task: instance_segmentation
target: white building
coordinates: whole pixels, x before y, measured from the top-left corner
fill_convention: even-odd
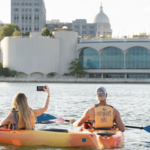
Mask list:
[[[4,38],[1,42],[1,50],[2,60],[3,66],[5,66],[12,70],[14,70],[18,71],[18,76],[26,78],[26,77],[43,78],[49,73],[54,72],[61,76],[65,73],[68,72],[69,64],[76,56],[76,53],[75,46],[77,43],[77,36],[78,38],[77,32],[71,31],[57,31],[53,33],[55,37],[56,38],[42,37],[40,32],[34,33],[32,33],[31,37],[17,38],[8,37]]]
[[[82,64],[86,69],[87,73],[86,77],[89,78],[150,78],[150,39],[116,39],[84,40],[86,41],[81,40],[78,44],[78,33],[70,29],[58,29],[53,32],[54,38],[47,37],[43,37],[38,33],[32,33],[30,37],[20,37],[16,38],[8,37],[5,38],[1,41],[0,46],[1,51],[0,54],[0,58],[4,66],[8,67],[11,70],[16,70],[18,73],[18,77],[28,78],[26,77],[35,78],[42,78],[46,77],[50,73],[56,73],[60,78],[65,73],[69,73],[70,62],[76,58],[78,58]]]
[[[19,27],[20,25],[21,33],[25,33],[30,31],[35,32],[41,32],[44,27],[45,27],[46,21],[46,12],[44,0],[29,0],[31,1],[23,0],[11,0],[11,23],[17,24]]]

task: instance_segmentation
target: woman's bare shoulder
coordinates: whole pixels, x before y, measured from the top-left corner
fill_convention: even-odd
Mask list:
[[[10,113],[9,112],[8,117],[14,117],[14,113]]]

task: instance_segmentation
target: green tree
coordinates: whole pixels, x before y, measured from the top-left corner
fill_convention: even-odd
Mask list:
[[[0,63],[0,76],[3,75],[3,66],[1,62]]]
[[[12,69],[9,73],[11,77],[15,77],[17,73],[17,71],[13,70]]]
[[[27,33],[23,34],[23,36],[30,36],[30,32],[25,32]]]
[[[55,30],[50,30],[50,35],[49,33],[50,37],[54,37],[53,36],[52,32]]]
[[[69,76],[71,74],[67,73],[64,73],[63,76]]]
[[[20,36],[21,35],[20,31],[16,30],[13,32],[13,36]]]
[[[6,67],[7,68],[3,68],[3,74],[5,77],[9,77],[10,76],[10,72],[8,68]]]
[[[8,76],[14,77],[17,73],[17,71],[13,70],[10,71],[9,68],[5,67],[7,68],[3,68],[3,66],[1,62],[0,63],[0,76],[10,77]]]
[[[48,28],[44,28],[42,31],[42,35],[45,36],[49,36],[50,34],[50,30]]]
[[[81,63],[80,61],[79,63],[79,59],[75,58],[72,62],[71,60],[70,66],[72,67],[69,68],[70,72],[69,74],[73,76],[80,77],[82,77],[86,75],[86,71],[85,73],[84,68]]]
[[[0,35],[1,39],[2,38],[9,36],[13,36],[12,35],[15,30],[20,31],[20,27],[18,25],[14,24],[9,24],[5,25],[5,26],[1,28]]]
[[[58,73],[52,72],[48,74],[48,77],[53,77]]]

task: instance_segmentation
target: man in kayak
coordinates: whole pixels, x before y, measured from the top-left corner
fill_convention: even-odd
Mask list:
[[[81,118],[77,122],[75,119],[71,119],[70,122],[73,126],[78,127],[82,125],[84,123],[89,120],[92,122],[92,128],[95,129],[99,130],[103,128],[103,129],[105,128],[106,130],[113,127],[115,121],[116,126],[118,127],[120,131],[124,132],[125,131],[125,127],[121,119],[119,111],[106,103],[107,93],[105,88],[101,86],[96,89],[96,94],[95,94],[97,102],[99,103],[91,107],[86,110]]]
[[[34,129],[36,117],[39,116],[47,110],[49,105],[50,93],[49,87],[45,85],[44,88],[44,92],[48,93],[47,94],[47,97],[45,103],[43,107],[36,109],[31,109],[28,104],[27,99],[27,98],[24,93],[17,93],[14,98],[12,104],[13,108],[7,116],[0,122],[0,126],[7,125],[9,129],[16,129],[20,130],[25,129],[30,130]]]

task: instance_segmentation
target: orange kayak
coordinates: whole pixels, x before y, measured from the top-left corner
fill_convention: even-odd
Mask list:
[[[0,132],[0,143],[16,145],[17,146],[24,146],[22,145],[29,146],[33,146],[44,145],[52,147],[65,147],[84,148],[101,149],[110,148],[114,148],[118,147],[122,145],[124,141],[124,136],[122,132],[121,131],[113,130],[105,131],[85,130],[81,131],[83,132],[74,132],[63,129],[55,129],[35,130],[9,130],[1,127]]]

